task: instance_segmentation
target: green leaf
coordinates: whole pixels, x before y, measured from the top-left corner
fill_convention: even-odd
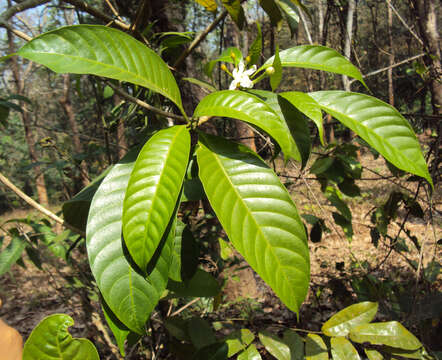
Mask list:
[[[74,25],[60,28],[38,36],[23,46],[17,54],[27,59],[44,65],[58,73],[92,74],[117,80],[124,81],[143,86],[161,94],[173,101],[183,112],[181,97],[178,86],[166,63],[153,51],[131,36],[121,31],[109,27],[98,25]]]
[[[259,331],[259,338],[261,342],[269,353],[279,360],[291,360],[290,348],[278,336],[274,335],[267,331]]]
[[[213,12],[215,13],[217,9],[217,5],[216,0],[194,0],[198,3],[205,7],[207,11]]]
[[[301,157],[287,125],[274,110],[260,98],[252,94],[246,92],[235,90],[224,90],[207,95],[199,104],[194,113],[193,117],[210,116],[223,116],[238,119],[254,125],[260,128],[277,141],[286,157],[290,157],[296,160],[300,161]]]
[[[384,358],[378,351],[374,350],[364,349],[364,351],[367,356],[368,360],[383,360]]]
[[[288,329],[284,332],[283,337],[283,342],[288,345],[288,346],[290,350],[290,356],[291,354],[290,360],[304,360],[304,342],[302,338],[294,331],[290,329]]]
[[[331,351],[333,360],[360,360],[360,358],[357,351],[351,343],[344,337],[331,337]]]
[[[182,79],[182,80],[187,81],[193,84],[200,86],[200,87],[205,89],[209,91],[207,92],[213,92],[217,91],[217,90],[214,85],[213,85],[210,83],[199,79],[187,77],[183,78]]]
[[[399,356],[400,359],[405,358],[415,359],[426,360],[430,360],[434,358],[430,357],[424,348],[420,348],[416,350],[407,350],[389,347],[383,347],[382,350],[392,356]]]
[[[333,49],[324,46],[316,45],[301,45],[281,51],[280,54],[281,62],[283,67],[297,67],[313,69],[326,71],[349,76],[358,80],[366,86],[359,70],[350,61]],[[273,62],[273,56],[264,63],[260,70],[269,67]]]
[[[72,338],[67,329],[75,323],[70,316],[63,314],[55,314],[49,316],[44,319],[35,327],[24,346],[23,353],[23,360],[51,360],[58,359],[63,360],[67,359],[72,360],[99,360],[99,355],[93,344],[89,340],[81,338]]]
[[[250,330],[246,329],[241,329],[233,332],[222,340],[227,343],[228,349],[228,356],[229,358],[241,351],[246,349],[248,345],[250,345],[254,339],[254,335]]]
[[[222,342],[218,342],[207,346],[198,350],[192,359],[195,360],[225,360],[227,359],[228,347],[226,343]]]
[[[220,287],[217,281],[211,274],[204,271],[200,269],[197,269],[194,275],[191,279],[180,282],[176,282],[172,280],[170,280],[167,286],[168,289],[173,292],[172,296],[181,297],[213,297],[217,295],[220,291]]]
[[[187,332],[193,345],[194,345],[196,349],[200,349],[216,343],[216,338],[212,328],[210,324],[205,320],[199,317],[192,317],[188,322],[188,330]]]
[[[375,345],[385,345],[406,350],[415,350],[423,346],[420,341],[403,326],[398,322],[392,321],[388,322],[364,324],[352,328],[349,334],[351,340],[360,343],[368,342]]]
[[[127,188],[123,206],[123,229],[124,241],[131,256],[142,272],[145,272],[148,264],[155,252],[161,240],[174,212],[187,167],[190,150],[190,135],[188,129],[183,125],[160,130],[148,140],[140,152],[133,168]]]
[[[254,344],[251,344],[248,348],[237,357],[237,360],[262,360],[262,359],[259,353]]]
[[[275,0],[259,0],[259,4],[269,17],[271,25],[278,28],[278,31],[281,27],[282,23],[282,16],[281,12],[279,8],[275,2]]]
[[[276,2],[280,8],[285,19],[289,27],[291,35],[291,39],[296,33],[298,28],[299,20],[298,10],[294,4],[291,0],[276,0]]]
[[[21,258],[22,253],[26,246],[26,241],[20,237],[14,236],[11,240],[7,247],[3,249],[0,253],[0,276],[4,274],[9,271],[11,266],[16,263],[17,260]],[[1,250],[1,245],[0,248]]]
[[[0,103],[0,125],[5,128],[7,127],[7,119],[9,115],[10,108]]]
[[[245,22],[245,16],[243,8],[242,8],[240,0],[221,0],[223,5],[228,12],[232,19],[236,24],[240,30],[242,30],[244,26]]]
[[[347,205],[342,198],[342,196],[341,192],[337,189],[331,186],[327,186],[324,192],[325,197],[329,200],[331,204],[337,208],[342,216],[348,221],[351,222],[352,218],[352,214],[351,211]]]
[[[297,312],[308,290],[309,278],[309,254],[304,226],[298,214],[296,207],[289,194],[276,175],[256,154],[244,146],[227,141],[219,137],[201,134],[197,156],[199,167],[199,175],[210,203],[234,247],[241,253],[250,265],[276,293],[290,310]]]
[[[322,113],[320,105],[310,96],[307,93],[293,91],[289,92],[280,93],[279,95],[286,99],[293,105],[301,112],[313,121],[317,127],[320,139],[322,145],[324,145],[323,132],[323,128]]]
[[[63,213],[64,220],[71,225],[75,227],[84,231],[86,230],[87,219],[92,199],[95,193],[103,180],[112,168],[112,165],[96,178],[86,187],[69,200],[63,203],[62,209]],[[132,156],[132,150],[131,153],[127,155]]]
[[[281,61],[279,55],[279,47],[277,44],[275,52],[274,59],[272,66],[274,70],[274,73],[270,75],[270,84],[273,92],[276,90],[280,83],[282,79],[282,70]]]
[[[250,60],[249,64],[252,65],[256,64],[259,62],[262,52],[262,34],[261,27],[258,22],[256,23],[257,29],[257,35],[250,47],[248,55],[250,56]]]
[[[286,124],[289,130],[289,136],[292,144],[293,158],[297,159],[299,157],[303,167],[305,166],[309,158],[311,149],[311,142],[309,129],[307,121],[299,110],[293,106],[290,102],[274,93],[269,91],[259,90],[249,90],[248,92],[258,97],[271,107],[276,114],[278,115],[282,122]]]
[[[374,302],[363,302],[351,305],[340,311],[334,315],[322,325],[321,331],[328,336],[347,336],[351,329],[358,325],[369,323],[374,319],[378,309],[378,303]]]
[[[119,349],[120,353],[124,358],[125,354],[125,342],[127,338],[130,333],[130,330],[120,322],[116,316],[112,312],[106,303],[102,299],[102,308],[105,319],[114,336]]]
[[[405,118],[393,107],[371,96],[362,94],[342,91],[321,91],[309,93],[320,105],[322,109],[330,114],[352,130],[380,153],[389,161],[397,167],[401,169],[422,177],[432,184],[432,180],[428,170],[417,139],[412,128]]]
[[[238,48],[234,47],[229,47],[224,50],[219,57],[211,61],[205,65],[204,70],[205,74],[209,77],[212,77],[213,70],[215,65],[219,62],[225,62],[237,65],[239,62],[243,57],[241,52]],[[234,53],[234,57],[230,56]]]
[[[319,335],[313,334],[308,334],[305,340],[306,341],[305,350],[305,360],[328,360],[329,358],[327,348],[323,340]]]
[[[179,317],[170,317],[165,320],[164,325],[170,335],[181,341],[190,341],[187,323],[189,321]]]
[[[166,286],[171,258],[172,239],[168,239],[154,268],[150,274],[147,280],[136,272],[128,261],[123,251],[122,240],[122,210],[124,197],[130,175],[135,163],[126,157],[121,162],[115,165],[100,185],[93,198],[89,213],[86,236],[86,243],[90,266],[98,287],[105,301],[111,310],[123,324],[133,331],[142,334],[144,330],[145,323],[159,300]]]

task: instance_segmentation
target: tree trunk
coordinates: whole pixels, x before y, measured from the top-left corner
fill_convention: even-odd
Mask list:
[[[437,5],[436,0],[411,0],[414,12],[418,25],[419,33],[424,44],[424,49],[428,54],[424,61],[430,69],[429,85],[431,93],[432,101],[433,115],[440,115],[442,112],[442,87],[441,76],[442,72],[441,63],[441,53],[439,41],[439,36],[437,24],[437,20],[438,16],[437,11]]]
[[[128,148],[127,141],[125,133],[125,128],[124,121],[120,118],[119,120],[118,118],[117,132],[116,137],[117,135],[117,141],[116,143],[118,147],[118,157],[119,159],[123,158],[126,153]],[[114,106],[118,106],[121,102],[121,99],[118,94],[114,93],[113,98]]]
[[[82,145],[80,140],[78,127],[75,118],[75,114],[73,110],[72,104],[70,100],[70,78],[69,74],[62,74],[63,82],[63,96],[59,100],[60,103],[67,117],[69,125],[72,131],[72,141],[75,154],[81,154],[83,151]],[[83,160],[78,164],[78,168],[80,172],[80,174],[78,178],[81,183],[82,187],[87,186],[90,182],[88,175],[88,170],[86,162]]]
[[[387,73],[388,77],[388,83],[389,101],[390,105],[394,106],[394,95],[393,74],[393,70],[392,66],[394,65],[394,53],[392,35],[392,30],[393,20],[392,11],[391,7],[387,4],[387,16],[388,20],[387,24],[388,28],[389,50],[389,64],[390,68],[389,68]]]
[[[25,134],[25,138],[27,145],[30,159],[32,164],[37,164],[39,160],[35,146],[35,142],[33,134],[31,130],[31,119],[30,114],[27,110],[23,102],[20,104],[24,110],[21,114]],[[44,206],[48,206],[48,196],[44,176],[39,165],[35,165],[34,168],[36,189],[39,203]],[[16,94],[24,96],[25,94],[24,78],[21,77],[20,68],[17,57],[13,56],[10,60],[16,90]],[[15,49],[12,32],[8,30],[7,32],[9,48],[9,53],[14,53]]]
[[[345,34],[344,56],[351,60],[351,51],[353,32],[353,22],[354,16],[356,9],[356,4],[355,0],[349,0],[348,3],[347,15],[346,19]],[[347,76],[343,75],[342,79],[343,81],[344,88],[346,91],[350,91],[350,82]]]

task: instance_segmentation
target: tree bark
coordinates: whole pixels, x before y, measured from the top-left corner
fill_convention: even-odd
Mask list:
[[[439,41],[439,36],[437,24],[437,19],[438,17],[436,0],[411,0],[413,9],[418,25],[419,33],[424,45],[424,50],[429,54],[425,59],[425,64],[430,68],[429,86],[431,93],[432,106],[434,115],[442,115],[442,87],[441,76],[442,72],[441,63],[441,53]]]
[[[125,127],[124,122],[121,118],[119,119],[118,120],[117,131],[116,136],[117,136],[118,156],[119,159],[123,158],[124,156],[127,152],[128,147],[125,132]],[[114,93],[113,98],[114,106],[118,106],[121,102],[121,98],[118,94]]]
[[[394,57],[394,53],[392,35],[392,30],[393,20],[392,11],[391,7],[387,5],[387,19],[389,46],[389,64],[390,68],[389,68],[387,73],[388,77],[388,83],[389,101],[390,105],[394,106],[394,94],[393,73]]]
[[[348,5],[346,21],[345,32],[344,56],[351,60],[351,51],[353,32],[353,22],[354,16],[356,9],[356,0],[348,0]],[[342,79],[343,81],[344,88],[346,91],[350,91],[350,82],[347,76],[343,75]]]
[[[35,142],[31,127],[31,117],[22,101],[21,103],[23,110],[21,114],[25,134],[25,138],[28,148],[29,156],[32,164],[38,164],[39,158],[35,146]],[[38,199],[40,204],[47,206],[49,202],[47,192],[44,176],[39,165],[34,165],[34,171],[36,176],[35,181]],[[25,94],[24,78],[21,77],[20,68],[17,57],[13,56],[10,60],[12,72],[15,84],[16,94],[24,96]],[[9,49],[9,53],[14,53],[15,49],[12,32],[9,29],[7,32]]]
[[[69,74],[62,74],[63,82],[63,96],[59,100],[60,103],[68,119],[68,123],[72,131],[72,141],[74,150],[76,154],[80,154],[84,151],[80,140],[78,127],[70,98],[70,78]],[[78,164],[78,168],[80,172],[79,180],[81,183],[82,187],[87,186],[90,182],[88,175],[88,170],[86,162],[83,160]]]

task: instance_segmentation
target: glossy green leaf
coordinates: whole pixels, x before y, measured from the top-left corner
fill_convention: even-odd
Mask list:
[[[321,329],[324,334],[328,336],[347,336],[351,329],[358,325],[369,323],[374,319],[378,309],[378,303],[374,302],[367,302],[369,301],[351,305],[340,311],[334,315],[327,321],[323,325]]]
[[[63,203],[62,209],[63,213],[64,220],[71,225],[75,227],[84,231],[86,230],[87,219],[92,199],[99,186],[112,167],[112,165],[96,178],[86,187],[69,200]]]
[[[290,103],[290,102],[274,93],[269,91],[259,90],[249,90],[248,92],[258,97],[273,109],[273,110],[288,127],[290,140],[292,144],[292,150],[295,155],[292,157],[296,159],[299,157],[303,168],[309,159],[311,148],[311,142],[310,133],[307,121],[301,112]]]
[[[245,147],[211,135],[201,135],[197,156],[199,167],[199,175],[210,203],[234,247],[240,252],[251,266],[275,292],[288,308],[297,313],[307,292],[309,281],[309,254],[304,226],[301,221],[291,197],[274,172],[254,153]]]
[[[188,329],[187,332],[193,345],[194,345],[196,349],[200,349],[216,343],[216,338],[212,328],[209,322],[199,317],[194,317],[189,320],[187,325]]]
[[[67,329],[75,323],[70,316],[63,314],[55,314],[47,317],[40,322],[34,329],[24,345],[23,354],[23,360],[79,360],[99,360],[99,355],[94,345],[87,339],[79,338],[72,338]]]
[[[122,236],[122,212],[123,202],[130,174],[134,166],[134,162],[126,158],[119,163],[115,165],[100,185],[93,198],[90,209],[87,227],[87,238],[86,243],[90,266],[98,287],[104,299],[111,310],[123,324],[133,331],[142,334],[144,330],[145,323],[156,305],[167,284],[172,248],[172,241],[168,241],[163,248],[155,267],[147,280],[136,272],[128,261],[123,251]]]
[[[380,153],[389,161],[397,167],[401,169],[424,178],[432,184],[431,177],[429,173],[417,139],[410,124],[407,121],[396,109],[380,100],[368,95],[361,94],[342,91],[321,91],[308,94],[319,103],[323,110],[330,114],[352,130]]]
[[[213,85],[210,83],[199,79],[186,77],[184,78],[182,78],[182,80],[187,81],[193,84],[200,86],[200,87],[205,89],[209,92],[213,92],[217,91],[217,90],[214,85]]]
[[[193,276],[193,277],[188,280],[185,280],[181,282],[177,282],[170,280],[167,286],[168,289],[173,292],[172,296],[181,297],[213,297],[220,293],[220,288],[219,284],[215,278],[211,274],[204,271],[198,268]]]
[[[328,360],[329,358],[327,348],[323,340],[319,335],[313,334],[308,334],[304,341],[306,341],[305,348],[305,360]]]
[[[281,61],[279,55],[279,46],[277,46],[275,52],[274,60],[272,66],[274,70],[274,73],[270,75],[270,84],[273,92],[277,89],[282,79],[282,70]]]
[[[269,353],[279,360],[291,360],[290,348],[277,336],[267,331],[259,331],[259,338],[261,342]]]
[[[206,8],[206,10],[212,12],[216,12],[217,8],[217,5],[216,0],[194,0]]]
[[[229,358],[241,351],[246,349],[251,343],[255,337],[251,331],[247,329],[241,329],[231,333],[227,337],[222,340],[227,343],[228,349],[228,356]]]
[[[304,360],[304,342],[302,338],[294,331],[290,329],[288,329],[284,332],[283,337],[283,342],[289,347],[290,351],[290,356],[291,354],[290,360]]]
[[[177,223],[175,231],[175,235],[174,246],[172,256],[171,265],[169,271],[169,278],[173,280],[178,282],[182,281],[181,274],[181,261],[182,239],[183,231],[186,226],[181,220],[177,219]]]
[[[364,350],[364,351],[367,356],[368,360],[382,360],[385,358],[379,352],[375,350],[365,349]]]
[[[279,8],[275,2],[275,0],[259,0],[259,4],[269,17],[271,25],[280,29],[280,28],[282,24],[282,16],[281,12]]]
[[[244,11],[241,5],[241,4],[240,0],[221,0],[223,5],[228,12],[233,21],[234,21],[240,30],[242,30],[246,21]]]
[[[299,20],[299,16],[298,11],[294,3],[290,0],[276,0],[276,2],[280,8],[285,19],[289,27],[291,35],[291,39],[296,33],[298,28]]]
[[[10,242],[4,249],[0,251],[0,276],[9,271],[10,267],[15,264],[18,259],[20,259],[22,253],[26,246],[26,241],[18,236],[13,236]]]
[[[190,150],[190,135],[188,129],[183,125],[160,130],[148,140],[140,152],[133,168],[127,188],[123,206],[123,230],[124,240],[128,250],[133,259],[142,271],[146,271],[147,266],[155,252],[167,228],[175,208],[182,185],[188,162]]]
[[[281,62],[283,67],[297,67],[321,70],[349,76],[358,80],[365,85],[362,75],[358,69],[350,61],[333,49],[324,46],[316,45],[301,45],[281,51],[280,54]],[[273,62],[273,57],[270,57],[264,64],[261,69],[269,67]]]
[[[255,345],[253,344],[251,344],[248,348],[239,355],[238,354],[237,360],[260,360],[262,359]]]
[[[418,339],[406,329],[403,325],[396,321],[392,321],[391,322],[373,323],[359,325],[351,329],[349,336],[352,341],[360,343],[368,342],[375,345],[386,345],[388,346],[406,350],[415,350],[423,346]]]
[[[130,333],[130,330],[120,322],[116,316],[112,312],[104,301],[102,299],[102,308],[105,319],[114,336],[121,355],[124,357],[125,355],[125,343],[127,338]]]
[[[274,110],[260,98],[250,93],[236,90],[224,90],[206,96],[198,105],[194,113],[194,117],[209,116],[222,116],[234,118],[250,123],[262,129],[277,141],[285,155],[299,161],[301,160],[301,156],[291,135],[287,125]]]
[[[331,352],[333,360],[361,360],[357,351],[351,343],[351,342],[344,337],[331,337]]]
[[[182,109],[181,96],[176,82],[166,63],[153,51],[131,36],[123,32],[110,27],[95,25],[75,25],[60,28],[38,36],[23,46],[17,53],[19,55],[30,60],[44,65],[58,73],[91,74],[128,82],[146,87],[167,97]]]
[[[324,132],[323,128],[322,113],[320,105],[310,96],[307,93],[293,91],[289,92],[280,93],[279,95],[286,99],[293,105],[301,112],[313,121],[317,127],[320,139],[322,145],[324,145],[323,132]]]
[[[397,356],[401,359],[404,358],[411,359],[432,360],[433,358],[429,356],[429,355],[424,348],[420,348],[416,350],[407,350],[389,347],[384,346],[382,349],[385,352],[389,354],[393,357],[393,356]]]
[[[261,27],[258,22],[256,23],[257,29],[257,35],[256,37],[250,46],[248,55],[250,56],[250,60],[249,64],[252,65],[256,64],[259,62],[262,52],[262,46],[263,48],[262,39],[262,34]]]

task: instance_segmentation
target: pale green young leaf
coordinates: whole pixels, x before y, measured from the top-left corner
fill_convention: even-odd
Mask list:
[[[206,8],[207,11],[213,12],[215,13],[217,9],[217,5],[216,0],[194,0]]]
[[[251,331],[247,329],[241,329],[233,332],[223,339],[224,342],[227,343],[228,349],[228,356],[229,358],[233,356],[239,352],[246,349],[249,344],[253,341],[255,337]]]
[[[327,347],[324,342],[322,338],[318,335],[309,333],[305,339],[306,342],[305,347],[305,360],[328,360],[329,358]]]
[[[258,97],[250,93],[236,90],[223,90],[209,95],[202,99],[195,110],[193,117],[210,116],[222,116],[234,118],[250,123],[260,128],[276,140],[287,158],[292,158],[299,161],[301,160],[301,156],[287,126],[286,122],[264,101]]]
[[[241,5],[241,4],[240,0],[221,0],[223,5],[228,12],[233,21],[234,21],[240,30],[242,30],[246,21],[244,11]]]
[[[241,253],[250,265],[276,293],[290,310],[297,312],[307,292],[309,280],[309,254],[305,230],[296,208],[289,194],[275,173],[254,153],[245,147],[214,136],[200,134],[200,140],[197,156],[199,168],[199,175],[210,203],[234,247]]]
[[[250,46],[248,55],[250,56],[250,60],[249,64],[252,65],[256,64],[259,62],[262,52],[262,33],[260,24],[258,22],[256,23],[257,29],[257,35],[256,37]]]
[[[162,249],[161,254],[147,280],[136,272],[128,261],[123,251],[122,240],[122,210],[125,193],[131,172],[134,166],[134,161],[129,154],[125,158],[115,165],[100,185],[92,200],[89,213],[86,236],[86,244],[90,266],[98,287],[105,301],[111,310],[122,323],[133,331],[142,334],[147,320],[160,298],[166,286],[171,258],[172,242],[168,240]]]
[[[53,314],[42,320],[34,329],[24,345],[23,354],[23,360],[63,360],[67,359],[72,360],[99,360],[99,356],[94,344],[87,339],[81,338],[74,338],[68,333],[67,329],[75,323],[70,316],[63,314]]]
[[[321,107],[319,105],[312,97],[305,93],[301,92],[291,91],[278,94],[287,100],[301,112],[313,121],[318,129],[319,137],[322,145],[324,145],[323,132],[323,124]]]
[[[282,341],[279,337],[267,331],[259,331],[259,338],[261,342],[269,353],[274,356],[278,360],[291,360],[291,355],[289,346]]]
[[[142,271],[146,271],[148,263],[152,258],[169,224],[179,196],[187,166],[190,150],[190,135],[188,130],[184,125],[180,125],[161,130],[151,137],[140,151],[129,180],[123,206],[123,233],[126,246],[132,258]]]
[[[274,73],[270,75],[270,84],[273,92],[276,90],[280,83],[282,79],[282,71],[281,60],[279,56],[279,46],[276,46],[275,54],[274,56],[274,60],[272,64],[273,70],[274,68]]]
[[[360,71],[350,61],[333,49],[324,46],[316,45],[301,45],[281,51],[280,52],[281,63],[283,67],[299,67],[325,71],[349,76],[358,80],[365,85]],[[271,66],[274,60],[273,56],[264,63],[261,69]]]
[[[378,351],[370,349],[364,349],[364,351],[367,356],[368,360],[383,360],[384,358]]]
[[[131,36],[114,28],[98,25],[73,25],[59,28],[36,37],[22,47],[17,54],[25,58],[43,65],[58,73],[92,74],[140,85],[159,93],[173,101],[182,111],[182,103],[179,88],[173,76],[166,63],[153,51]]]
[[[331,337],[331,352],[333,360],[360,360],[359,354],[352,344],[344,337]]]
[[[418,339],[406,329],[403,325],[396,321],[375,323],[358,325],[350,330],[349,336],[352,341],[360,343],[368,342],[374,345],[383,345],[406,350],[416,350],[422,347],[422,345]]]
[[[424,178],[432,185],[432,180],[430,175],[418,141],[412,127],[407,121],[395,108],[372,96],[356,93],[341,91],[318,91],[309,94],[323,109],[352,130],[394,165],[398,168]]]
[[[351,329],[355,326],[371,322],[374,318],[378,309],[378,303],[374,302],[361,302],[361,303],[350,305],[332,316],[329,320],[324,323],[321,329],[324,334],[328,336],[347,336]]]
[[[259,353],[255,345],[253,344],[251,344],[247,349],[240,354],[238,356],[237,360],[262,360],[262,358]]]

